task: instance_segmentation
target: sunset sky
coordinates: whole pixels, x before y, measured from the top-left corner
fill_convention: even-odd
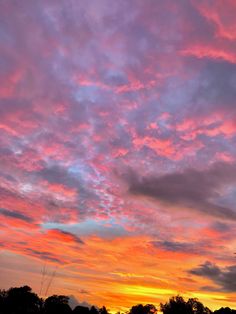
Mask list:
[[[230,0],[39,0],[0,0],[0,289],[27,284],[42,297],[53,294],[72,295],[77,301],[100,306],[105,305],[113,311],[125,309],[138,303],[160,303],[179,293],[186,298],[195,297],[213,310],[222,306],[236,307],[236,49],[236,0]]]

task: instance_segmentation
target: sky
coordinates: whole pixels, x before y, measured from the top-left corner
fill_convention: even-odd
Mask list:
[[[0,289],[27,284],[43,297],[53,294],[66,294],[78,301],[99,306],[105,305],[113,311],[122,310],[139,303],[153,303],[166,302],[170,296],[180,294],[187,298],[196,297],[211,309],[227,306],[236,307],[236,101],[236,2],[232,0],[115,0],[65,0],[33,1],[1,0],[0,6]]]

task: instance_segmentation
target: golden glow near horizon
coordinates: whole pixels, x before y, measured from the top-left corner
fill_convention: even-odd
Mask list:
[[[125,286],[122,290],[123,292],[129,294],[127,295],[143,296],[147,296],[151,298],[156,297],[158,298],[161,294],[161,296],[165,295],[169,296],[170,295],[175,295],[178,293],[174,290],[157,288],[153,287],[150,287],[135,285],[133,286]]]
[[[201,286],[210,284],[210,281],[197,281],[198,277],[186,276],[185,269],[190,269],[195,265],[200,263],[201,258],[195,255],[189,256],[189,254],[168,254],[155,248],[152,252],[147,244],[151,241],[149,237],[133,237],[129,237],[111,240],[94,237],[86,238],[86,246],[80,248],[80,252],[76,253],[72,247],[68,247],[68,241],[65,247],[62,241],[55,250],[60,248],[61,256],[65,253],[68,259],[69,255],[72,263],[58,265],[47,262],[46,267],[48,276],[44,284],[43,292],[54,271],[55,275],[49,289],[48,294],[65,294],[74,295],[80,302],[85,301],[100,306],[105,305],[114,312],[120,310],[124,310],[136,304],[141,303],[145,304],[152,303],[158,306],[160,302],[165,302],[172,296],[180,294],[186,298],[196,297],[207,306],[213,309],[217,308],[220,303],[221,306],[228,305],[234,306],[234,300],[226,295],[221,293],[213,292],[202,292],[198,291],[199,283]],[[25,257],[21,260],[22,268],[22,272],[15,283],[23,283],[25,278],[29,278],[29,268],[33,270],[30,276],[33,279],[37,273],[37,280],[30,283],[37,293],[40,291],[40,283],[42,279],[42,272],[43,262],[36,259],[29,259]],[[10,272],[6,281],[11,282],[17,272],[17,259],[5,254],[5,265],[9,263],[9,269],[15,269],[13,273]],[[132,254],[127,260],[127,254],[132,248]],[[176,255],[175,263],[171,262]],[[150,263],[150,253],[152,258]],[[175,273],[178,268],[178,274]]]

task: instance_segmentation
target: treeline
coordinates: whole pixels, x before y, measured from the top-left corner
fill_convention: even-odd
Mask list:
[[[69,297],[62,295],[53,295],[44,300],[34,293],[31,288],[27,286],[17,287],[6,290],[0,290],[0,314],[109,314],[109,310],[104,306],[100,309],[94,306],[88,307],[79,305],[72,309],[69,305]],[[159,311],[153,304],[148,304],[144,305],[140,304],[134,306],[125,313],[116,313],[119,314],[157,314],[160,310],[165,314],[236,314],[236,310],[230,309],[229,307],[221,308],[213,312],[199,301],[195,298],[190,298],[187,302],[180,296],[171,297],[168,302],[161,304]]]

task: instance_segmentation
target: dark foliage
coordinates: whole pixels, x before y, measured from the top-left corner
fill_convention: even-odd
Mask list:
[[[76,306],[74,310],[73,309],[73,314],[89,314],[90,312],[89,308],[84,306]]]
[[[180,296],[175,296],[177,297],[172,297],[167,303],[163,304],[161,304],[161,309],[164,314],[208,314],[213,313],[206,307],[204,307],[204,305],[196,299],[194,298],[189,299],[187,302]]]
[[[99,310],[99,314],[109,314],[109,313],[105,306],[104,306],[100,309]]]
[[[150,304],[148,304],[144,306],[142,304],[138,304],[140,305],[133,306],[130,310],[129,314],[155,314],[157,311],[156,307],[154,305]]]
[[[32,292],[31,288],[27,286],[22,286],[24,287],[16,288],[10,288],[9,290],[0,292],[1,297],[1,304],[0,313],[7,314],[26,314],[41,313],[42,307],[42,301],[36,294]]]
[[[62,295],[56,296],[58,295],[54,295],[47,298],[44,303],[43,309],[43,313],[48,314],[67,314],[72,313],[72,311],[68,303],[69,299],[68,297]]]
[[[223,307],[219,309],[215,311],[214,310],[214,314],[236,314],[236,310],[231,309],[228,307],[223,308]]]
[[[53,295],[44,300],[40,298],[33,292],[31,288],[27,286],[16,288],[11,288],[7,290],[0,290],[0,314],[109,314],[109,312],[104,305],[100,310],[93,306],[90,308],[78,305],[72,310],[69,305],[69,297],[62,295]],[[180,296],[176,296],[171,298],[166,304],[160,304],[160,308],[163,314],[236,314],[236,310],[230,309],[229,307],[221,308],[213,312],[206,307],[195,298],[190,298],[187,302]],[[125,314],[156,314],[157,310],[155,306],[151,304],[141,305],[143,304],[139,304],[133,307]]]
[[[92,306],[90,310],[90,314],[98,314],[99,313],[98,309],[94,306]]]

